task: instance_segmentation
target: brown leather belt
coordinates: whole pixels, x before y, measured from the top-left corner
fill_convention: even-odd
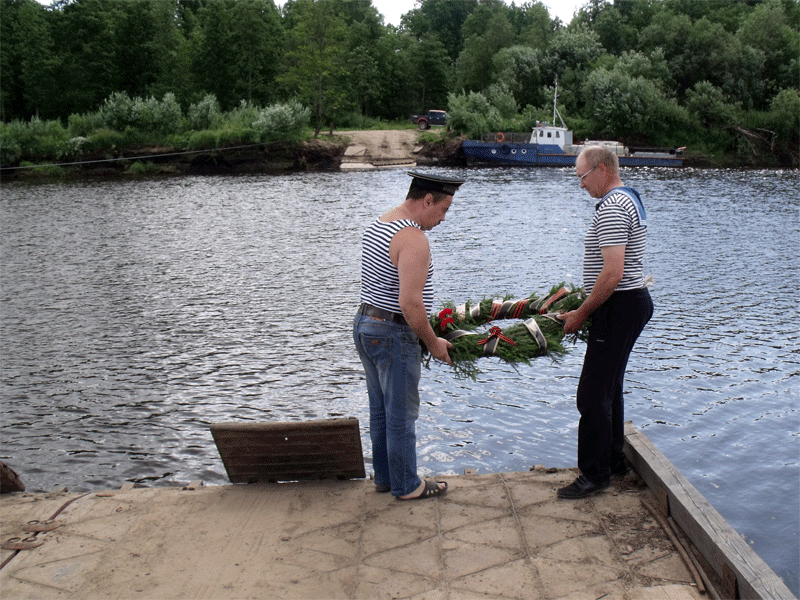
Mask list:
[[[363,315],[388,321],[399,323],[404,325],[408,325],[402,314],[385,310],[362,302],[358,312]]]

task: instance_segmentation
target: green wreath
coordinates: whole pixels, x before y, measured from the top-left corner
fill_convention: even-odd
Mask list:
[[[579,307],[585,298],[582,288],[560,284],[552,288],[547,296],[540,299],[535,294],[522,300],[512,300],[507,297],[502,300],[485,299],[475,304],[468,303],[458,306],[448,303],[444,304],[445,308],[430,318],[431,325],[436,333],[453,344],[449,354],[454,364],[454,370],[457,377],[475,379],[480,372],[476,363],[479,358],[495,356],[515,367],[519,363],[530,364],[530,360],[539,356],[547,355],[555,360],[567,351],[563,344],[565,336],[562,322],[556,317],[559,313],[573,310]],[[495,325],[486,330],[481,328],[495,320],[520,319],[524,321],[503,329]],[[579,332],[566,338],[573,343],[587,338],[588,321]],[[429,355],[424,363],[429,367]]]

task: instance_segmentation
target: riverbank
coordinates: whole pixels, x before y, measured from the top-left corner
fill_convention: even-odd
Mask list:
[[[362,131],[334,131],[300,143],[277,142],[266,144],[251,144],[207,150],[182,151],[171,148],[132,148],[88,155],[71,162],[22,166],[0,169],[0,181],[60,178],[111,177],[126,177],[146,175],[228,175],[261,173],[272,174],[418,166],[460,167],[468,163],[461,147],[465,136],[443,137],[439,139],[421,138],[418,130],[366,130]],[[684,166],[696,168],[775,168],[774,164],[762,164],[757,159],[745,165],[728,161],[722,165],[705,156],[688,150],[684,160]]]

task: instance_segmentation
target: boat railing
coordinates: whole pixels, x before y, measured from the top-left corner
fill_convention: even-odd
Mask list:
[[[511,143],[513,144],[528,143],[530,138],[530,133],[510,132],[496,132],[485,134],[481,137],[481,141],[489,143],[489,142],[498,143]]]

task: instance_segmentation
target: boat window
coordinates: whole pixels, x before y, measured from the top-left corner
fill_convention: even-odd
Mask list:
[[[550,138],[552,137],[552,132],[547,132],[547,137]]]
[[[560,132],[557,131],[556,134],[556,138],[560,138]]]

